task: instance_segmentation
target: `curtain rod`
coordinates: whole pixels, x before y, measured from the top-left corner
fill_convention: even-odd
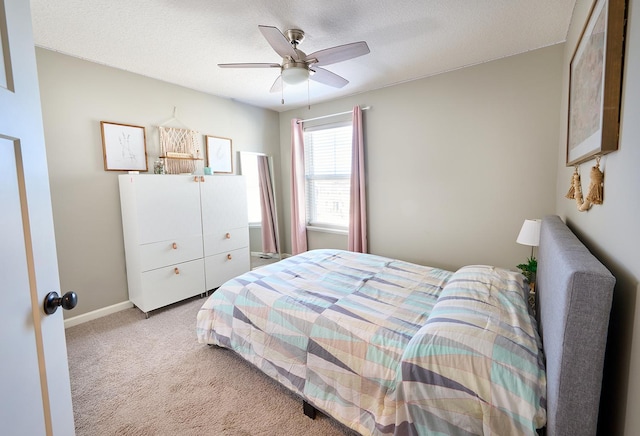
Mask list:
[[[350,114],[353,112],[351,111],[346,111],[344,112],[336,113],[318,117],[302,120],[297,121],[298,124],[306,122],[318,120],[322,119],[341,115]],[[369,110],[372,106],[367,106],[360,109],[363,111]]]

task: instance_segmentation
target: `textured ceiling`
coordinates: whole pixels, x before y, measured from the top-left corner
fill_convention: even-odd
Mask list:
[[[309,87],[311,104],[420,78],[532,50],[565,41],[575,0],[371,0],[367,1],[323,0],[292,1],[274,0],[31,0],[35,43],[41,47],[208,93],[279,111],[307,105],[307,84],[284,87],[285,105],[281,105],[281,93],[270,93],[269,89],[279,74],[279,69],[221,69],[216,64],[249,62],[280,63],[282,59],[274,52],[258,30],[258,25],[272,25],[283,31],[292,28],[302,29],[307,35],[299,48],[308,54],[324,48],[363,40],[368,43],[371,53],[362,57],[326,66],[329,70],[346,78],[350,83],[343,88],[337,89],[311,81]]]

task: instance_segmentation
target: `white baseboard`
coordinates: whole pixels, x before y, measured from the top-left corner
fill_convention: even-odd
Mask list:
[[[77,325],[108,315],[133,307],[133,303],[129,301],[119,303],[103,308],[92,311],[87,313],[72,317],[64,320],[64,325],[65,329]]]

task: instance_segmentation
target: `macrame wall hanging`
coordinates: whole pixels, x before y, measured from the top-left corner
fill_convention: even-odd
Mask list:
[[[583,198],[580,176],[579,171],[579,167],[575,166],[574,172],[571,179],[571,185],[566,197],[569,199],[575,199],[577,207],[579,211],[588,211],[592,205],[599,205],[603,203],[603,192],[604,174],[599,168],[601,156],[596,156],[596,165],[591,168],[590,175],[590,182],[586,198]]]
[[[165,161],[165,171],[169,174],[192,173],[196,170],[196,162],[201,159],[200,154],[200,144],[198,132],[192,130],[159,126],[160,148],[160,152]]]

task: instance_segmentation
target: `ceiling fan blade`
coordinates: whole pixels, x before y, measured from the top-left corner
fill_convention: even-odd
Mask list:
[[[298,59],[298,55],[292,45],[280,30],[272,26],[259,25],[259,30],[270,45],[282,58],[289,57],[294,59]]]
[[[361,41],[316,51],[306,56],[305,61],[309,61],[314,59],[318,61],[313,64],[316,65],[323,66],[347,60],[370,53],[370,49],[365,41]]]
[[[282,76],[280,75],[279,75],[274,82],[271,88],[270,87],[270,92],[273,93],[277,92],[281,92],[283,88]]]
[[[224,64],[217,64],[221,68],[281,68],[281,64],[271,63],[228,63]]]
[[[309,76],[310,79],[333,87],[339,88],[343,87],[349,83],[349,81],[338,75],[325,69],[318,67],[314,67],[310,70],[316,72]]]

